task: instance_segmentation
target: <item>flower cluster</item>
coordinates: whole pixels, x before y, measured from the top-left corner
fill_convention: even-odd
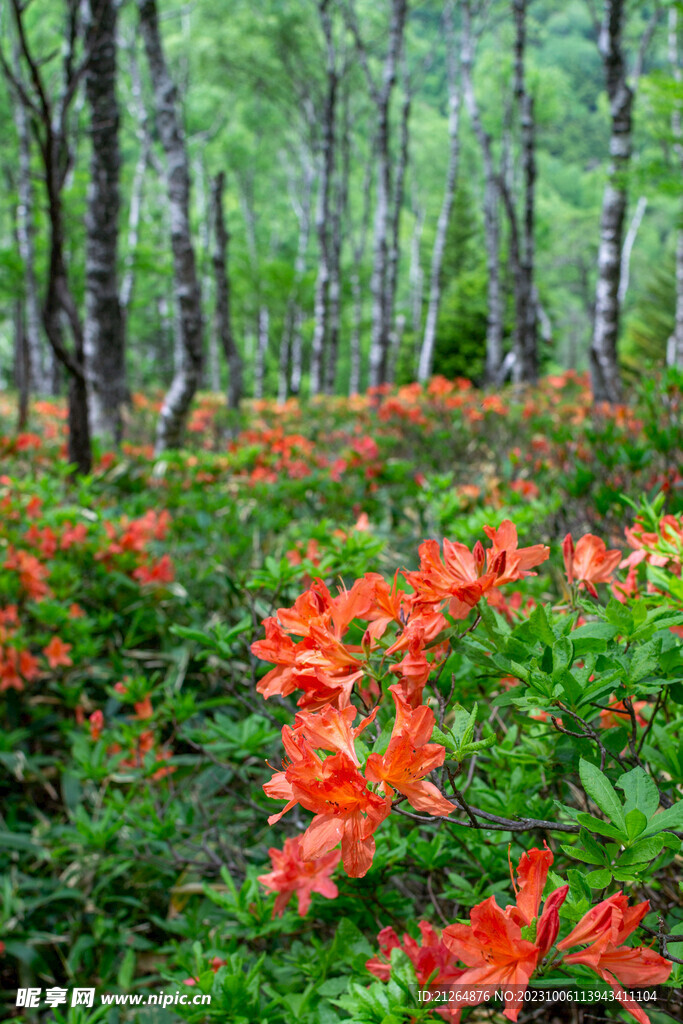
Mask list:
[[[547,964],[557,968],[581,964],[590,967],[620,996],[620,1004],[642,1024],[648,1024],[648,1018],[638,1004],[625,993],[620,982],[629,986],[661,984],[669,978],[673,964],[648,947],[623,945],[649,910],[648,900],[630,908],[624,894],[619,892],[591,908],[556,946],[557,954],[550,954],[560,930],[560,912],[570,888],[564,884],[542,898],[554,854],[547,847],[544,851],[536,848],[522,854],[516,870],[515,903],[502,910],[493,895],[471,909],[469,924],[455,923],[444,928],[440,936],[427,922],[420,922],[421,944],[406,934],[401,944],[392,928],[383,929],[378,936],[381,956],[366,961],[368,970],[383,981],[391,976],[388,960],[392,948],[401,947],[413,963],[419,985],[442,987],[458,983],[461,1007],[478,1004],[497,991],[505,992],[505,1017],[516,1022],[531,978]],[[456,1024],[460,1017],[460,1009],[446,1009],[443,1015]],[[566,952],[578,946],[585,947],[574,953]]]

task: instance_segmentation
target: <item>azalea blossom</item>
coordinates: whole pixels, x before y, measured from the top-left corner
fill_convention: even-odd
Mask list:
[[[568,886],[559,887],[546,899],[543,911],[539,918],[542,893],[553,858],[552,851],[533,849],[521,856],[517,871],[516,903],[502,911],[493,895],[470,910],[470,925],[454,924],[443,929],[443,940],[452,953],[469,967],[458,980],[461,986],[476,986],[485,990],[475,993],[474,1005],[484,1000],[486,990],[514,987],[511,999],[506,1000],[504,1016],[515,1022],[523,1005],[524,992],[539,962],[553,943],[559,930],[559,910],[569,890]],[[522,929],[534,925],[536,937],[534,942],[522,936]]]
[[[393,927],[385,927],[378,933],[379,955],[367,960],[365,966],[373,975],[383,981],[388,981],[391,974],[390,958],[392,949],[398,948],[403,950],[413,964],[418,984],[422,988],[428,985],[446,987],[458,982],[465,972],[460,968],[455,966],[452,953],[442,939],[440,932],[425,920],[418,922],[422,940],[416,940],[406,932],[400,940]],[[460,1018],[460,1010],[444,1006],[435,1011],[448,1020],[456,1024]]]
[[[45,656],[51,669],[54,669],[61,666],[68,667],[74,664],[68,654],[72,650],[72,645],[65,643],[58,637],[54,636],[49,643],[42,651]]]
[[[336,899],[338,890],[331,877],[341,858],[341,851],[335,850],[316,859],[306,860],[301,854],[301,836],[286,839],[282,851],[272,847],[269,852],[273,870],[269,873],[257,877],[267,890],[277,892],[272,916],[281,916],[293,895],[297,896],[299,916],[305,916],[310,908],[312,892],[316,892],[328,899]]]
[[[556,945],[558,950],[565,951],[579,945],[586,945],[585,949],[566,955],[562,962],[567,965],[578,964],[590,967],[619,995],[620,1003],[641,1024],[649,1024],[649,1018],[635,1001],[628,998],[620,982],[630,987],[649,986],[665,983],[670,974],[674,964],[647,947],[632,947],[621,945],[638,926],[651,907],[648,900],[629,908],[627,897],[620,891],[589,910],[565,938]]]
[[[395,789],[407,798],[412,807],[419,811],[425,811],[436,816],[446,816],[457,808],[443,796],[434,784],[424,778],[427,774],[443,764],[446,750],[442,745],[428,742],[433,731],[435,721],[433,712],[426,705],[413,710],[402,698],[399,687],[395,684],[390,688],[396,707],[396,719],[389,744],[385,754],[371,753],[367,760],[365,772],[368,781],[381,784],[385,793],[393,799]]]
[[[622,552],[618,549],[607,550],[604,540],[591,534],[585,534],[580,538],[575,547],[571,534],[567,534],[563,543],[563,555],[567,580],[570,585],[575,581],[586,588],[593,597],[598,598],[595,584],[600,582],[611,583],[614,572],[621,562]]]

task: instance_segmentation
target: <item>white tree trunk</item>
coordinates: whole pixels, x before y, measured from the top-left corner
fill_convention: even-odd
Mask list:
[[[89,18],[98,22],[97,42],[92,52],[86,76],[86,94],[91,116],[92,156],[86,220],[86,232],[84,355],[89,397],[90,434],[118,443],[121,439],[123,427],[123,407],[128,398],[123,321],[120,308],[117,275],[120,155],[118,138],[119,112],[116,96],[116,32],[117,10],[116,0],[89,0]]]
[[[154,90],[157,126],[165,154],[171,228],[175,291],[180,310],[183,347],[183,358],[164,400],[158,424],[156,446],[158,451],[179,446],[186,417],[199,382],[202,364],[202,322],[201,297],[189,222],[190,181],[187,151],[177,110],[177,94],[166,64],[160,37],[156,0],[138,0],[140,24]]]
[[[442,267],[447,233],[456,186],[459,162],[459,121],[462,84],[457,75],[453,18],[453,0],[447,0],[444,9],[444,24],[448,78],[449,104],[449,154],[445,190],[438,222],[431,263],[428,308],[418,366],[418,381],[425,382],[430,377],[432,372],[438,317],[441,299],[442,283]]]
[[[620,317],[619,295],[624,221],[628,198],[625,177],[632,153],[632,112],[634,93],[628,83],[623,42],[625,0],[605,0],[603,20],[600,33],[599,47],[605,70],[611,117],[610,146],[610,164],[603,199],[600,230],[594,328],[591,349],[591,374],[594,401],[618,402],[621,390],[617,357],[617,345]]]
[[[494,167],[490,136],[484,129],[472,81],[474,50],[470,0],[463,0],[463,28],[461,62],[465,103],[482,153],[484,172],[484,227],[488,277],[487,292],[488,304],[486,358],[486,379],[491,383],[497,380],[503,357],[503,302],[500,275],[500,257],[499,192]]]

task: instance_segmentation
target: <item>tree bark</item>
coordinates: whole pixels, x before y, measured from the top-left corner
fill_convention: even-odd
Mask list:
[[[319,0],[318,9],[326,46],[326,91],[322,115],[321,160],[321,170],[316,215],[316,231],[319,245],[318,266],[314,305],[314,330],[311,349],[310,380],[310,392],[313,397],[321,390],[325,377],[325,360],[328,355],[330,328],[330,284],[333,241],[330,236],[330,200],[335,158],[335,131],[338,79],[329,0]]]
[[[227,404],[229,409],[237,410],[242,397],[243,381],[243,369],[241,357],[237,347],[232,329],[230,281],[227,267],[229,236],[226,226],[223,203],[223,195],[225,184],[225,174],[221,171],[213,178],[211,194],[214,228],[214,242],[213,263],[215,279],[215,329],[228,365],[228,375]]]
[[[632,117],[634,93],[628,82],[623,43],[625,0],[605,0],[603,19],[600,30],[599,47],[604,66],[611,119],[610,144],[610,164],[603,198],[600,231],[594,329],[591,348],[591,376],[594,401],[618,402],[621,390],[617,356],[617,345],[620,317],[619,289],[621,274],[621,258],[624,222],[628,198],[625,176],[629,167],[632,150]]]
[[[92,152],[86,219],[86,230],[84,355],[89,394],[89,409],[91,434],[117,444],[121,442],[123,429],[123,407],[128,398],[126,376],[123,322],[119,300],[117,273],[120,157],[119,150],[119,110],[116,95],[116,40],[117,0],[89,0],[90,21],[98,20],[97,42],[92,51],[85,80],[87,99],[90,109]]]
[[[265,360],[268,349],[270,319],[268,307],[262,304],[259,309],[258,318],[258,329],[256,345],[254,376],[254,399],[261,400],[264,394]]]
[[[407,73],[404,66],[403,81],[404,89],[401,118],[400,141],[394,176],[394,187],[391,204],[390,229],[387,265],[386,296],[385,301],[387,318],[389,326],[389,341],[388,362],[384,379],[393,383],[401,340],[405,329],[405,317],[402,316],[400,326],[394,318],[398,277],[400,250],[400,227],[404,196],[405,178],[409,160],[409,133],[412,98]]]
[[[351,280],[351,285],[353,305],[353,324],[350,350],[351,360],[349,390],[350,397],[357,394],[360,388],[361,366],[361,337],[363,310],[363,294],[361,282],[361,271],[365,253],[369,228],[371,204],[372,164],[369,160],[365,170],[363,188],[363,211],[358,235],[353,248],[353,266]]]
[[[278,400],[282,405],[287,399],[290,388],[293,394],[297,395],[300,389],[302,372],[302,324],[303,318],[300,293],[301,286],[306,269],[306,255],[309,243],[311,222],[312,194],[315,170],[313,161],[309,158],[306,146],[301,146],[302,179],[300,196],[296,181],[290,183],[290,197],[298,222],[299,227],[293,292],[288,300],[280,357],[278,389]]]
[[[521,228],[518,239],[518,268],[516,292],[516,318],[514,378],[516,382],[536,383],[538,376],[538,319],[536,305],[534,301],[535,223],[535,187],[536,173],[534,103],[532,95],[527,91],[525,79],[526,33],[526,16],[528,0],[513,0],[513,11],[516,29],[515,50],[515,93],[520,124],[522,169],[524,184],[523,213]]]
[[[372,298],[372,322],[369,361],[369,384],[374,388],[385,382],[387,375],[387,362],[393,314],[388,301],[388,272],[391,190],[390,139],[390,106],[403,46],[403,39],[408,10],[408,0],[392,0],[388,43],[380,86],[376,84],[370,70],[366,50],[360,34],[352,5],[347,5],[347,19],[356,43],[359,58],[365,74],[376,112],[375,161],[377,172],[377,186],[374,224],[373,265],[370,287]]]
[[[27,387],[40,394],[51,391],[41,335],[41,311],[35,269],[35,226],[34,213],[35,207],[31,173],[31,151],[28,119],[25,104],[19,99],[12,104],[19,145],[19,159],[17,229],[18,250],[23,264],[23,275],[25,295],[25,312],[24,333],[29,353],[30,373]],[[14,69],[16,74],[20,74],[20,58],[15,47]]]
[[[348,194],[350,175],[350,140],[351,130],[348,89],[346,90],[343,105],[341,152],[341,159],[337,177],[334,206],[331,218],[330,247],[329,316],[329,344],[325,372],[325,392],[332,395],[335,389],[337,366],[341,332],[341,261],[344,236],[342,227],[346,220],[348,209]]]
[[[14,302],[14,338],[15,348],[14,371],[14,382],[18,392],[17,431],[21,432],[26,429],[28,418],[30,383],[30,359],[28,341],[24,320],[24,303],[21,297]]]
[[[494,167],[491,138],[484,129],[473,85],[472,77],[474,56],[474,44],[470,0],[464,0],[462,7],[463,27],[461,61],[465,102],[471,122],[481,150],[484,170],[484,226],[488,276],[487,293],[488,304],[486,354],[486,379],[490,384],[497,380],[503,357],[503,301],[500,274],[500,261],[499,189]]]
[[[438,221],[431,263],[428,308],[418,366],[418,380],[423,383],[428,380],[432,373],[436,334],[442,287],[442,267],[447,233],[455,192],[459,162],[459,121],[462,86],[457,74],[453,18],[454,0],[447,0],[444,9],[444,26],[449,102],[449,152],[445,191]]]
[[[683,369],[683,228],[679,227],[676,237],[676,250],[675,273],[676,286],[675,319],[674,331],[668,341],[666,357],[667,364]],[[678,11],[673,7],[669,10],[668,35],[669,60],[673,78],[679,86],[683,80],[683,71],[681,67],[678,39]],[[680,105],[677,101],[672,114],[672,132],[674,139],[674,151],[680,167],[683,170],[683,130]]]
[[[3,70],[17,97],[33,117],[44,173],[49,229],[48,271],[42,317],[45,330],[56,357],[70,373],[68,417],[68,457],[78,473],[90,473],[92,459],[88,419],[88,400],[85,379],[83,330],[76,304],[70,291],[64,253],[63,188],[73,162],[73,154],[69,144],[68,121],[69,111],[93,47],[97,41],[97,25],[88,29],[84,41],[85,58],[79,65],[75,65],[75,48],[80,35],[79,6],[72,4],[67,13],[65,54],[62,64],[63,74],[60,93],[55,101],[43,80],[39,63],[31,51],[25,29],[24,19],[25,7],[20,0],[10,0],[17,32],[19,59],[27,67],[30,85],[25,86],[19,75],[14,74],[0,54]],[[62,313],[66,316],[73,338],[73,352],[66,347],[63,340]]]
[[[179,305],[183,347],[183,359],[174,376],[171,386],[164,399],[157,430],[156,448],[158,452],[180,446],[185,420],[200,379],[202,363],[202,324],[201,297],[189,220],[190,177],[186,146],[177,109],[177,94],[168,69],[161,44],[156,0],[138,0],[140,25],[154,90],[157,126],[166,158],[167,186],[169,201],[175,289]]]

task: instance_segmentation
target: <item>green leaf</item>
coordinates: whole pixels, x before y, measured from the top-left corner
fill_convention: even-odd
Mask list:
[[[625,814],[634,809],[639,809],[649,820],[656,811],[659,805],[659,793],[657,787],[652,779],[642,767],[638,766],[620,777],[616,783],[616,787],[624,792],[626,799],[624,806]]]
[[[581,757],[579,767],[580,778],[586,792],[609,819],[623,831],[627,830],[621,804],[613,786],[597,766]]]
[[[545,645],[550,646],[554,645],[555,641],[555,635],[550,625],[545,607],[538,604],[528,619],[528,629],[531,635],[542,641]]]
[[[575,816],[578,823],[584,826],[591,831],[610,838],[623,842],[627,837],[624,830],[620,830],[611,824],[584,812],[580,812]]]
[[[654,859],[660,852],[664,843],[662,836],[655,836],[657,837],[643,839],[638,842],[622,853],[618,859],[617,864],[621,867],[629,866],[633,864],[644,863]]]
[[[644,832],[645,836],[653,835],[664,830],[671,830],[678,831],[683,829],[683,799],[652,818]]]
[[[611,883],[612,877],[612,872],[607,868],[597,870],[586,874],[586,880],[592,889],[603,889]]]
[[[634,808],[625,815],[626,828],[629,839],[634,839],[643,833],[647,825],[647,817],[643,812],[636,808]]]

